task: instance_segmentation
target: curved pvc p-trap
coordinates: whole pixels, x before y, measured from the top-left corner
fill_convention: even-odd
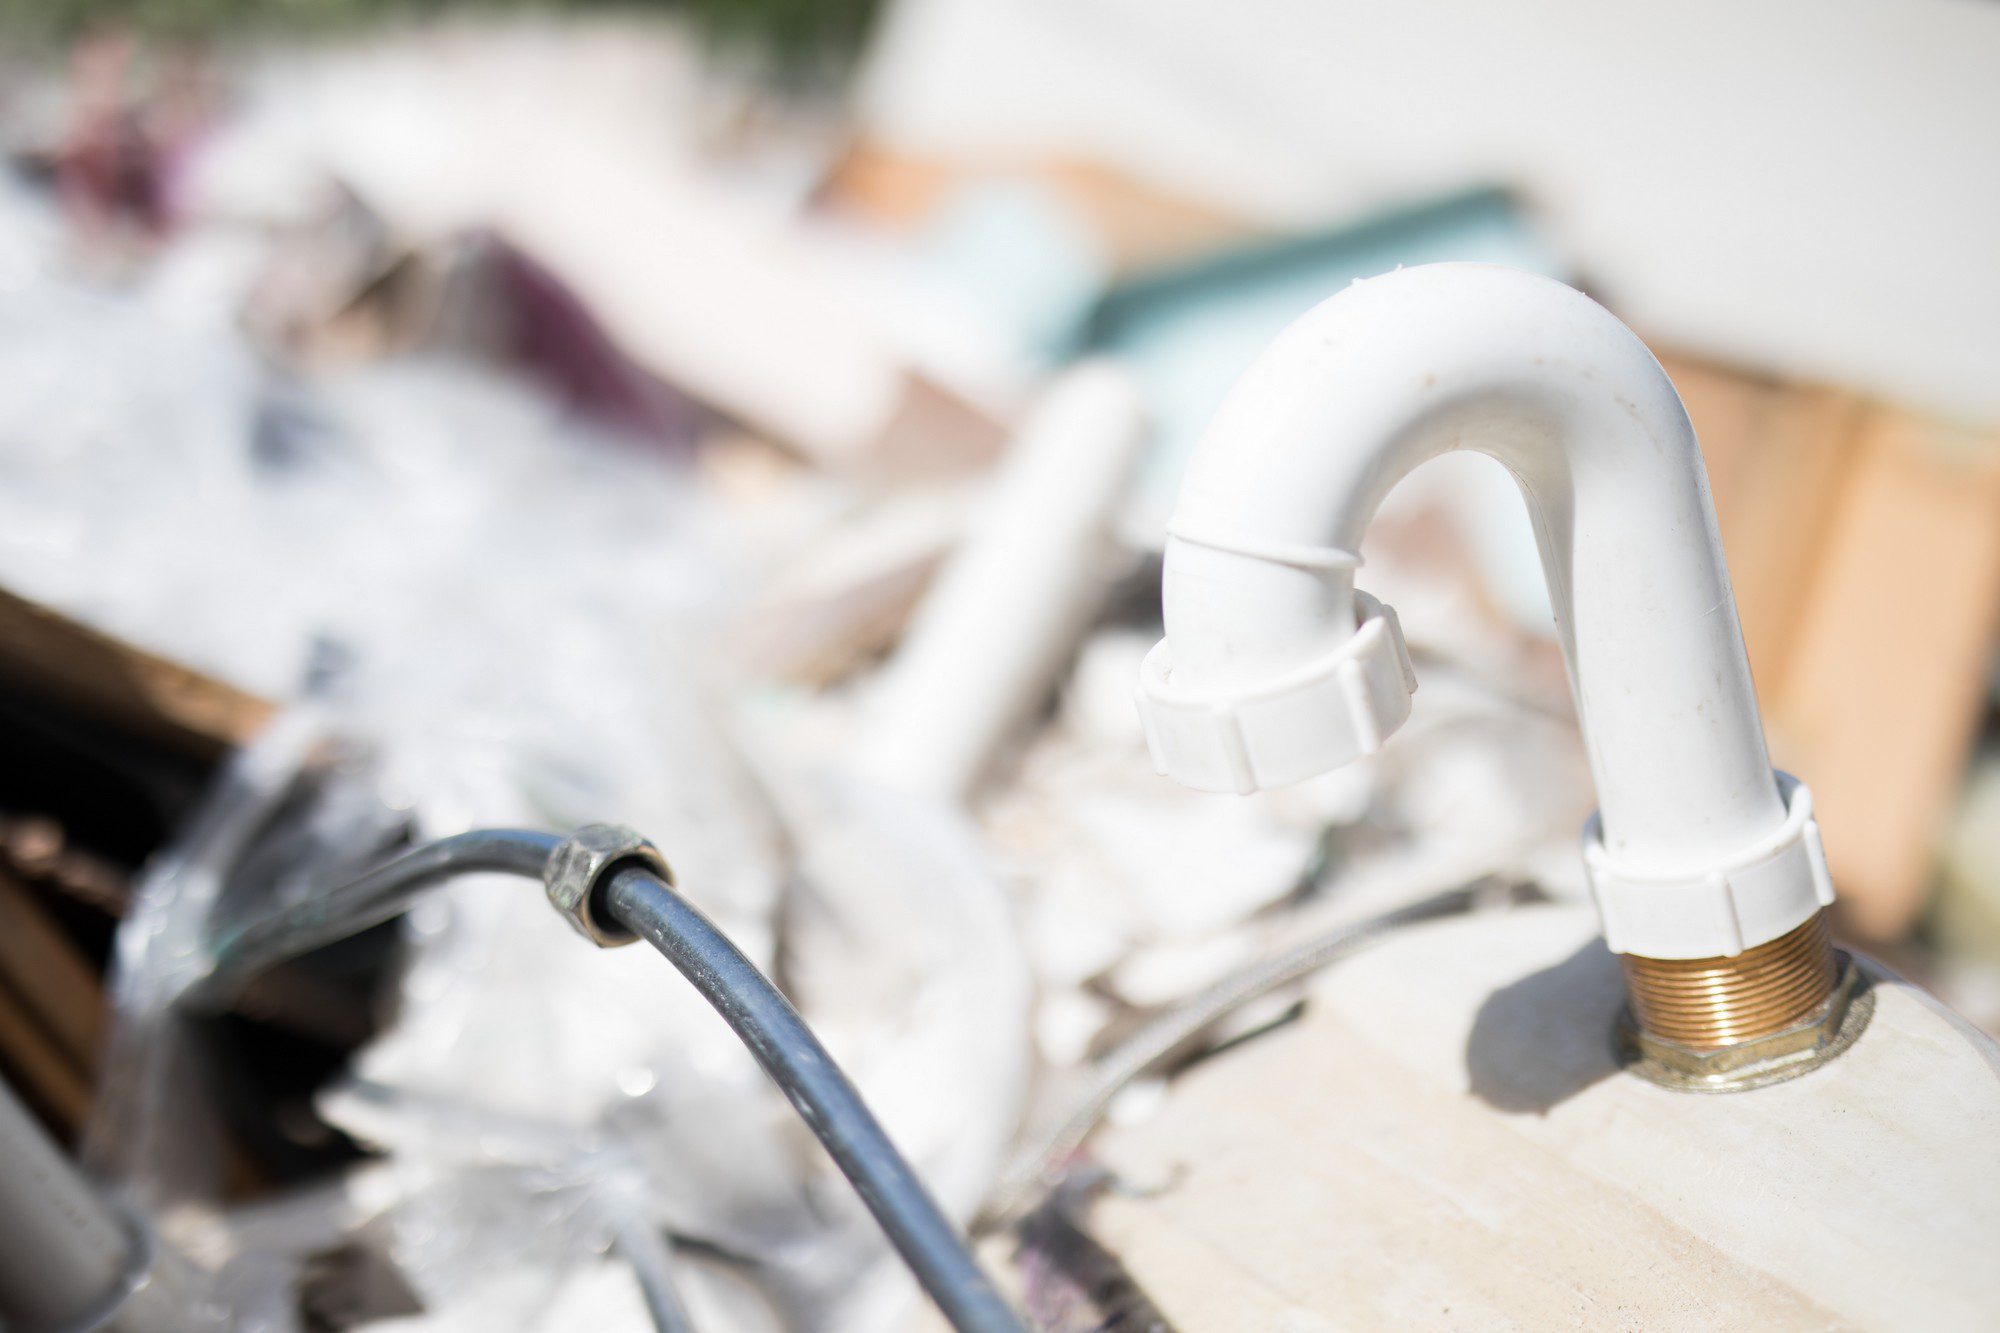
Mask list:
[[[1291,324],[1240,379],[1202,440],[1185,479],[1167,541],[1164,577],[1165,640],[1147,660],[1140,693],[1150,747],[1160,771],[1203,790],[1248,791],[1296,782],[1374,750],[1406,718],[1415,682],[1394,613],[1353,588],[1360,542],[1383,496],[1413,468],[1448,450],[1473,449],[1499,460],[1518,481],[1533,521],[1601,807],[1586,834],[1586,859],[1612,948],[1662,959],[1732,955],[1793,930],[1832,899],[1806,788],[1772,772],[1697,442],[1677,394],[1656,360],[1630,330],[1588,297],[1545,277],[1495,266],[1440,263],[1356,283]]]

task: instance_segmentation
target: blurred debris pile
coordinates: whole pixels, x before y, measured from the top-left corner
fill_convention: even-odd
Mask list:
[[[0,1055],[6,1078],[267,1327],[644,1327],[633,1270],[671,1272],[700,1328],[887,1329],[909,1316],[914,1291],[772,1088],[677,978],[641,952],[594,954],[518,885],[466,882],[389,926],[271,972],[219,1022],[175,1009],[230,930],[403,844],[485,824],[630,823],[666,847],[682,885],[799,1003],[959,1222],[981,1211],[1020,1135],[1133,1032],[1299,939],[1472,882],[1581,894],[1573,837],[1592,801],[1521,502],[1498,467],[1468,456],[1428,468],[1385,507],[1362,582],[1401,608],[1425,685],[1394,749],[1301,787],[1237,801],[1177,790],[1151,774],[1129,689],[1159,629],[1157,541],[1188,450],[1233,377],[1282,324],[1345,283],[1401,264],[1470,257],[1590,280],[1523,192],[1478,171],[1285,226],[1092,152],[947,150],[908,141],[909,76],[949,35],[900,10],[851,88],[822,78],[783,94],[682,25],[634,16],[455,18],[328,37],[185,46],[97,29],[0,93],[15,169],[0,180],[0,675]],[[1991,650],[2000,603],[2000,456],[1991,437],[1844,391],[1726,365],[1698,347],[1668,363],[1700,432],[1778,762],[1812,774],[1852,931],[2000,1017],[2000,862],[1990,845]],[[823,25],[858,40],[867,7],[765,6],[786,69]],[[1179,1060],[1285,1017],[1284,989],[1201,1033]],[[1111,1115],[1142,1115],[1172,1060],[1110,1101]],[[1927,919],[1942,844],[1947,888]]]

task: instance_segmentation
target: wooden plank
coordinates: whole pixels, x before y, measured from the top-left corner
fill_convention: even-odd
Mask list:
[[[1161,265],[1178,264],[1268,234],[1240,217],[1148,184],[1088,158],[1000,156],[944,159],[909,154],[863,137],[852,143],[824,182],[824,199],[887,229],[915,230],[935,217],[956,192],[981,182],[1018,180],[1042,186],[1076,216],[1120,273],[1139,273]]]
[[[1862,412],[1860,400],[1842,391],[1807,385],[1789,385],[1686,357],[1667,356],[1662,360],[1681,395],[1700,439],[1754,677],[1768,706],[1794,645],[1804,598],[1831,527]]]
[[[1665,359],[1701,439],[1738,605],[1776,761],[1811,783],[1843,900],[1843,929],[1866,942],[1899,939],[1913,926],[1928,896],[1935,839],[1977,728],[2000,606],[2000,443],[1825,388],[1782,384],[1689,358]]]
[[[14,687],[47,697],[202,758],[212,759],[248,740],[261,728],[272,712],[272,704],[175,662],[140,649],[0,588],[0,678]]]
[[[26,1100],[57,1132],[71,1137],[80,1129],[90,1106],[90,1087],[82,1071],[70,1062],[55,1039],[40,1025],[15,991],[0,982],[0,1069]]]
[[[104,1036],[105,1000],[98,976],[73,941],[53,922],[27,885],[0,871],[0,982],[17,995],[23,1006],[56,1043],[70,1064],[87,1074],[95,1069]]]
[[[1732,571],[1732,582],[1757,678],[1783,681],[1791,653],[1796,650],[1805,600],[1801,593],[1810,583],[1832,529],[1862,409],[1849,394],[1799,386],[1772,392],[1752,447],[1744,451],[1732,481],[1727,517],[1718,519]]]
[[[1744,455],[1753,447],[1777,386],[1771,381],[1688,356],[1669,353],[1661,353],[1660,360],[1681,397],[1700,442],[1718,515],[1733,507],[1735,479],[1741,469]]]
[[[1766,695],[1766,717],[1776,761],[1809,780],[1842,904],[1842,927],[1861,940],[1897,939],[1911,928],[1928,898],[1936,840],[1976,735],[2000,619],[2000,443],[1878,407],[1866,415],[1779,687]]]
[[[1180,1330],[1396,1328],[1986,1328],[2000,1298],[2000,1269],[1988,1259],[2000,1241],[2000,1095],[1991,1046],[1909,985],[1879,980],[1872,1024],[1853,1049],[1812,1076],[1750,1094],[1702,1097],[1667,1092],[1616,1070],[1609,1034],[1623,991],[1618,965],[1598,940],[1594,913],[1574,905],[1494,913],[1401,931],[1314,981],[1301,1017],[1199,1063],[1175,1079],[1151,1117],[1107,1126],[1091,1146],[1113,1181],[1092,1206],[1086,1224]]]

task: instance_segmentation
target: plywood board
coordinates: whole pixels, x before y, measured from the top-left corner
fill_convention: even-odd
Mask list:
[[[1700,441],[1753,672],[1767,706],[1793,649],[1800,613],[1837,508],[1862,409],[1853,395],[1817,386],[1789,385],[1690,358],[1669,356],[1661,359],[1682,397]]]
[[[1872,409],[1862,425],[1824,551],[1804,595],[1794,644],[1777,689],[1764,700],[1775,757],[1810,782],[1849,933],[1868,939],[1892,939],[1908,931],[1928,899],[1936,839],[1954,797],[1982,712],[2000,617],[2000,440],[1966,434],[1888,409]]]
[[[54,923],[28,886],[0,871],[0,985],[11,991],[73,1066],[87,1073],[95,1068],[104,1035],[105,1003],[99,977],[72,940]]]
[[[215,758],[252,737],[272,714],[271,703],[63,616],[50,608],[0,589],[0,684],[46,696],[106,722],[201,758]]]
[[[1250,1328],[1988,1328],[2000,1296],[2000,1085],[1994,1046],[1905,984],[1880,980],[1874,1021],[1853,1050],[1798,1081],[1726,1097],[1670,1093],[1617,1071],[1609,1037],[1622,982],[1586,908],[1532,908],[1412,930],[1331,969],[1314,989],[1302,1019],[1211,1058],[1180,1078],[1152,1119],[1103,1132],[1095,1148],[1118,1182],[1090,1210],[1090,1227],[1183,1333]]]

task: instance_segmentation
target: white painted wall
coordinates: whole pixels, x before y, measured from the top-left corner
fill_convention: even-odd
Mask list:
[[[911,151],[1084,154],[1272,225],[1311,226],[1479,179],[1517,184],[1596,291],[1647,336],[1793,374],[1836,381],[1970,420],[2000,423],[2000,6],[1963,0],[1692,0],[1652,7],[1573,0],[1406,5],[1317,0],[903,0],[886,26],[866,78],[863,119],[877,136]]]

